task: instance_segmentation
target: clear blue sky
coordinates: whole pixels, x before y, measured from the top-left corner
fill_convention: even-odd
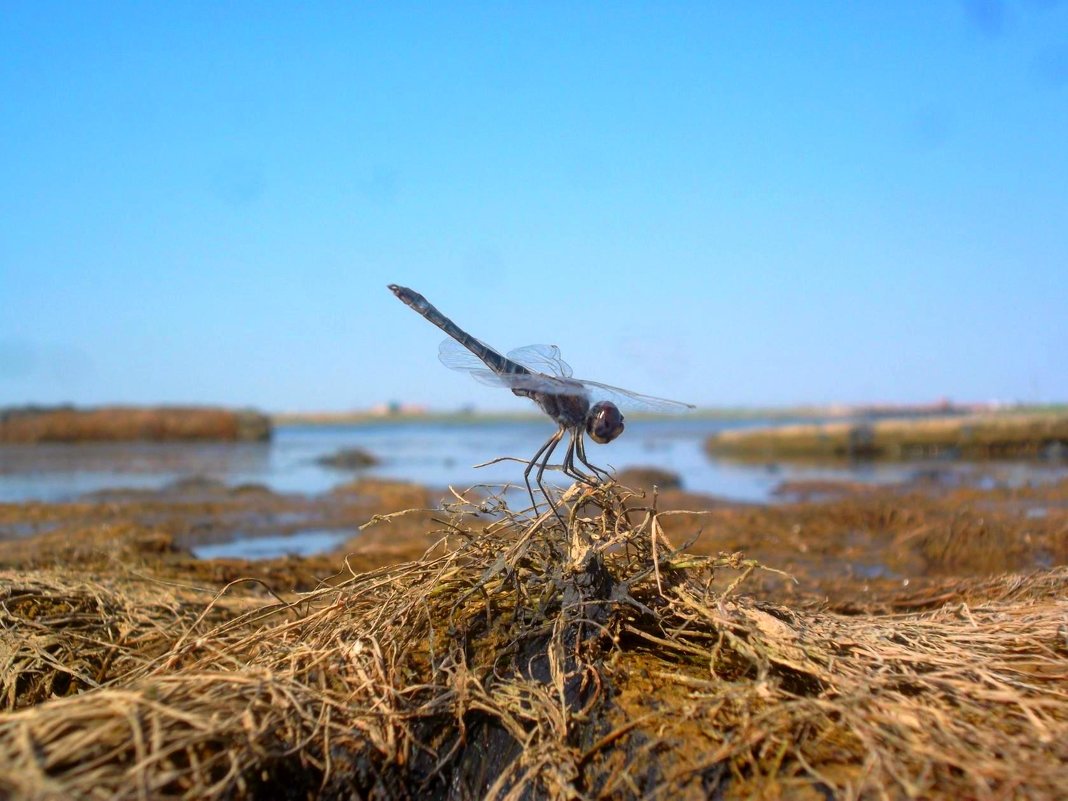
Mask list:
[[[578,375],[704,405],[879,401],[1068,400],[1068,3],[1048,2],[484,4],[47,3],[0,3],[0,404],[208,402],[286,409],[347,409],[395,398],[446,408],[470,401],[483,407],[522,408],[525,402],[446,370],[435,360],[440,333],[395,300],[384,285],[394,281],[417,289],[476,335],[503,350],[534,342],[559,343]]]

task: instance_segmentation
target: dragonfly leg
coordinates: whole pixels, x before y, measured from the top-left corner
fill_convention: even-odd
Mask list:
[[[542,479],[544,472],[547,468],[550,457],[562,438],[565,430],[562,427],[550,440],[546,451],[539,466],[535,480],[546,501],[562,525],[566,528],[566,524],[551,496],[547,491],[542,483]]]
[[[593,486],[597,484],[597,478],[587,474],[578,469],[574,460],[577,446],[581,443],[581,435],[573,428],[570,433],[571,436],[569,445],[563,461],[563,472],[570,477],[588,485]]]
[[[529,461],[524,472],[524,479],[533,505],[536,511],[537,505],[530,482],[530,474],[544,454],[544,459],[539,470],[536,481],[546,500],[551,505],[550,496],[546,493],[541,483],[541,477],[548,459],[563,435],[565,429],[561,428],[543,444]]]
[[[584,445],[584,438],[580,432],[577,436],[577,446],[576,450],[579,461],[586,467],[592,471],[601,481],[606,481],[610,479],[610,474],[606,471],[590,463],[586,457]]]

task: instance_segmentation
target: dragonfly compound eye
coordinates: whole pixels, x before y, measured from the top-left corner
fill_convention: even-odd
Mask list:
[[[624,431],[624,419],[618,408],[612,402],[599,402],[592,407],[587,419],[587,432],[594,441],[601,444],[610,442],[619,436]]]

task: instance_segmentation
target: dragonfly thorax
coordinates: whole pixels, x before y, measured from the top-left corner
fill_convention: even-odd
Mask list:
[[[604,444],[610,442],[619,436],[624,430],[624,418],[616,405],[610,402],[603,401],[595,404],[590,408],[586,421],[586,429],[591,439],[600,444]]]
[[[570,394],[557,394],[513,389],[513,394],[529,397],[550,417],[564,428],[569,429],[581,428],[587,424],[590,407],[589,401],[582,393]]]

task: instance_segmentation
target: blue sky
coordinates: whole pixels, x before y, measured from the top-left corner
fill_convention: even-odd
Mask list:
[[[1068,2],[795,3],[513,4],[16,3],[0,5],[0,404],[207,402],[285,409],[348,409],[395,398],[449,407],[522,408],[525,402],[446,370],[435,360],[440,333],[395,300],[384,285],[395,282],[416,288],[468,330],[502,350],[533,342],[559,343],[578,375],[704,405],[953,400],[1068,400]]]

